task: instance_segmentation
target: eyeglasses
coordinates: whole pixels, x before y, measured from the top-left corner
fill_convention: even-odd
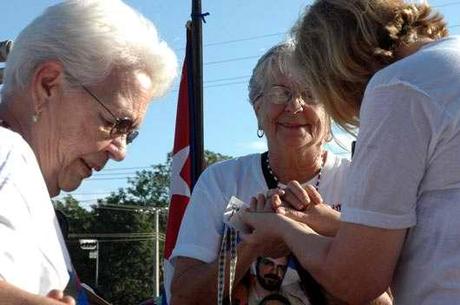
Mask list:
[[[114,137],[124,135],[126,135],[126,143],[128,144],[132,143],[137,136],[138,136],[139,132],[133,127],[134,123],[130,118],[126,117],[120,118],[115,115],[104,103],[100,101],[100,99],[87,88],[83,85],[80,86],[96,101],[112,116],[115,121],[112,126],[110,131],[110,135]]]
[[[278,273],[278,271],[284,274],[287,270],[287,265],[281,264],[277,264],[268,258],[264,257],[261,257],[260,260],[261,265],[268,268],[275,269]]]
[[[301,92],[299,94],[291,89],[287,87],[279,85],[275,85],[271,87],[266,91],[262,93],[257,96],[254,100],[255,101],[264,95],[268,100],[270,102],[277,105],[286,105],[295,97],[300,96],[301,100],[301,106],[310,105],[316,105],[317,101],[313,98],[310,92],[306,90]]]

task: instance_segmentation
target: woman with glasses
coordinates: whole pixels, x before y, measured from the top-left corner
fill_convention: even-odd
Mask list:
[[[268,151],[261,154],[253,154],[226,161],[210,166],[201,176],[195,187],[181,226],[177,243],[172,255],[172,260],[175,266],[175,274],[172,283],[172,305],[199,304],[215,304],[218,269],[218,254],[224,226],[223,213],[232,195],[248,203],[258,194],[264,194],[270,189],[284,188],[287,196],[292,195],[290,181],[296,180],[295,184],[305,187],[315,189],[323,196],[324,202],[310,207],[308,213],[299,213],[299,217],[308,216],[308,223],[322,234],[333,237],[339,226],[340,195],[344,178],[349,167],[349,161],[336,156],[325,150],[324,145],[331,139],[330,120],[322,105],[312,97],[308,88],[302,80],[301,70],[294,58],[295,45],[291,40],[274,47],[261,57],[254,69],[249,84],[249,100],[254,109],[258,124],[257,136],[267,138]],[[265,241],[254,236],[241,242],[237,247],[238,261],[235,284],[243,277],[252,263],[260,256],[278,257],[287,255],[289,250],[282,246],[276,251],[265,253]],[[304,294],[302,304],[309,304]]]
[[[71,191],[77,188],[83,179],[90,177],[93,171],[100,171],[110,159],[121,161],[126,157],[126,145],[133,141],[151,100],[158,97],[166,91],[176,73],[176,61],[174,53],[159,37],[154,25],[120,0],[70,0],[50,7],[20,33],[7,59],[0,109],[0,304],[73,304],[73,299],[60,293],[69,283],[68,257],[50,199],[63,191]]]

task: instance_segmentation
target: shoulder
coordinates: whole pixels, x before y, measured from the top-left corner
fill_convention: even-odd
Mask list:
[[[27,163],[31,161],[34,157],[33,153],[30,147],[27,143],[19,134],[12,131],[6,128],[0,127],[0,171],[5,168],[5,165],[10,162],[20,162]]]
[[[367,85],[366,92],[384,86],[403,84],[417,91],[422,92],[428,96],[432,96],[438,93],[442,94],[444,90],[437,91],[436,89],[450,86],[451,82],[460,81],[460,37],[452,36],[429,43],[413,54],[401,59],[390,65],[376,72]]]

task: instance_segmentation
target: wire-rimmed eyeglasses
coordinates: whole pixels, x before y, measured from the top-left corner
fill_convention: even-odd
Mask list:
[[[133,120],[127,117],[123,117],[121,118],[116,116],[102,101],[85,86],[81,85],[82,88],[96,101],[112,116],[115,121],[112,126],[110,131],[110,135],[114,137],[117,136],[126,135],[126,143],[128,144],[132,143],[139,133],[138,130],[133,127],[134,123]]]
[[[298,95],[301,99],[301,105],[316,105],[317,101],[313,98],[310,92],[306,90],[298,93],[289,88],[285,86],[279,85],[274,85],[264,92],[261,93],[254,98],[254,101],[256,101],[264,95],[268,100],[270,102],[277,105],[287,105],[292,99]]]

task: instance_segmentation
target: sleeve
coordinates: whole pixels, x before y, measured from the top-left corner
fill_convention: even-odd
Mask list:
[[[191,197],[191,200],[186,209],[179,232],[176,245],[171,256],[172,263],[174,264],[174,258],[181,256],[197,259],[208,263],[214,261],[217,257],[220,244],[223,227],[223,212],[226,204],[224,196],[215,178],[212,173],[212,166],[200,176]]]
[[[398,82],[390,85],[382,85],[374,88],[365,94],[360,115],[361,122],[355,155],[353,159],[349,177],[344,192],[342,215],[342,221],[382,228],[393,229],[402,229],[416,225],[416,206],[419,186],[424,176],[434,136],[442,118],[443,113],[439,106],[433,102],[429,96],[417,88],[407,83]]]
[[[17,229],[18,225],[25,223],[23,215],[28,213],[27,208],[23,203],[23,199],[21,196],[21,190],[14,172],[27,173],[27,169],[24,165],[23,156],[7,145],[3,145],[0,149],[0,250],[0,279],[7,280],[12,283],[16,278],[20,278],[15,261],[29,261],[34,259],[29,256],[34,255],[27,243],[22,242],[24,239],[23,233]],[[27,180],[26,178],[23,185],[27,185]],[[37,270],[29,270],[34,273]]]

